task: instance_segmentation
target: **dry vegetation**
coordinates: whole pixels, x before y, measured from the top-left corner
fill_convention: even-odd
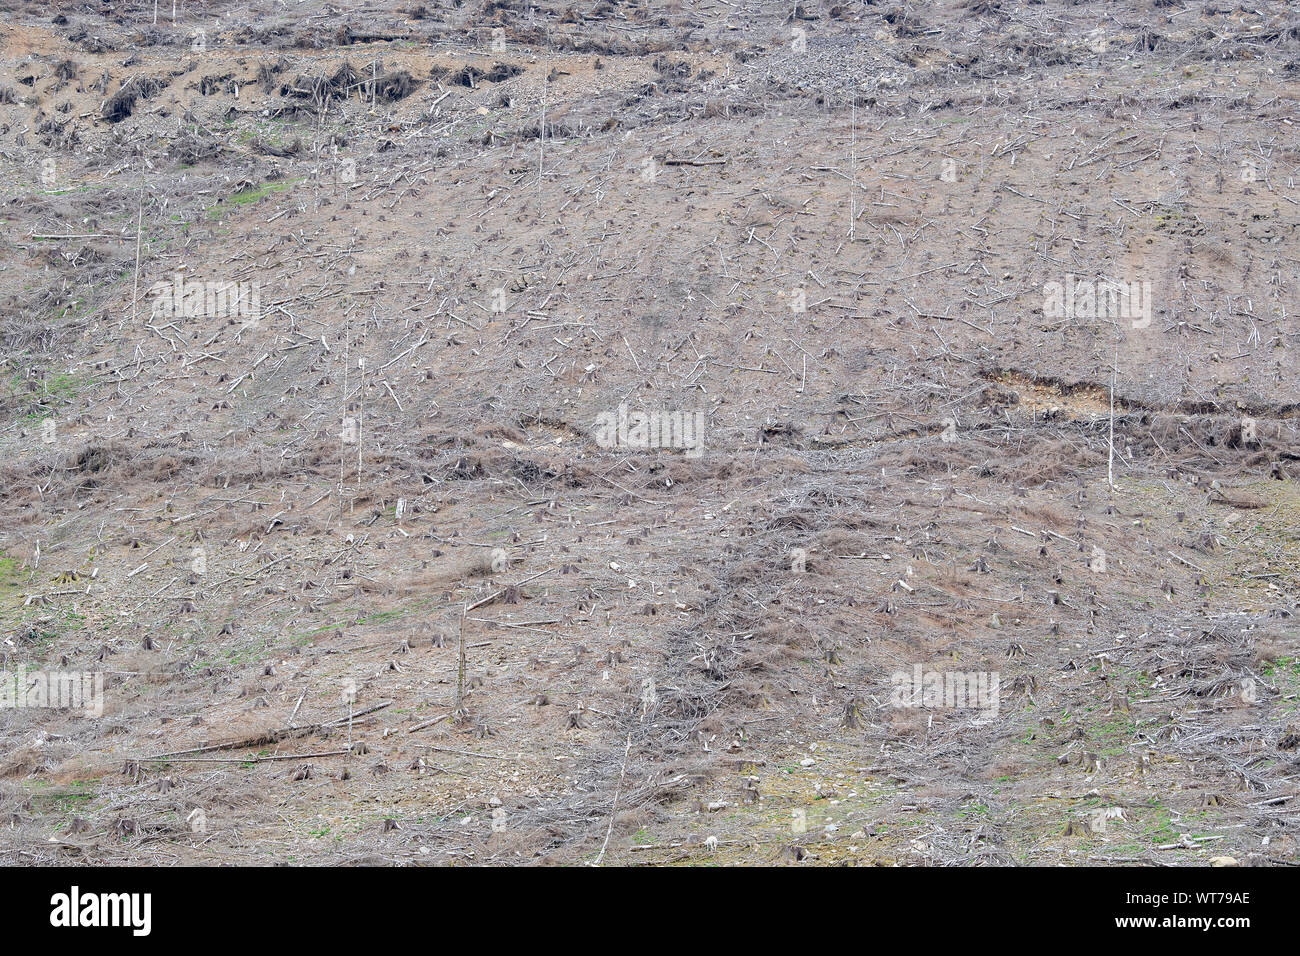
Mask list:
[[[105,673],[103,717],[29,708],[0,711],[0,859],[12,863],[850,863],[896,865],[1296,863],[1300,760],[1300,446],[1297,390],[1300,14],[1285,1],[1091,0],[758,3],[754,0],[203,2],[101,4],[17,2],[0,29],[0,664]],[[999,710],[891,707],[891,674],[914,668],[1000,674]],[[704,452],[601,446],[594,423],[617,407],[702,413]],[[1151,282],[1151,323],[1044,311],[1044,285],[1074,276]],[[154,283],[255,283],[254,315],[167,314]]]

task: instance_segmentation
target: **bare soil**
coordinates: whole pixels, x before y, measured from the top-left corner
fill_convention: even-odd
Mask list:
[[[24,668],[104,673],[104,716],[35,708],[0,709],[0,860],[10,863],[429,864],[1296,865],[1300,771],[1300,390],[1297,386],[1300,16],[1290,3],[1149,2],[619,2],[203,2],[94,4],[16,3],[0,29],[0,656],[7,675]],[[704,449],[603,447],[597,422],[620,408],[701,414]],[[997,710],[893,704],[893,675],[916,669],[998,675]],[[1044,288],[1073,278],[1149,283],[1150,317],[1050,310]],[[257,314],[181,314],[161,308],[155,282],[254,283]]]

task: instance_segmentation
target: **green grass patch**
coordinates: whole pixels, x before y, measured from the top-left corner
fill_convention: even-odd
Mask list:
[[[271,183],[267,183],[242,190],[217,203],[208,210],[208,217],[215,220],[223,218],[230,212],[241,207],[254,204],[271,194],[289,189],[304,179],[300,178]]]

